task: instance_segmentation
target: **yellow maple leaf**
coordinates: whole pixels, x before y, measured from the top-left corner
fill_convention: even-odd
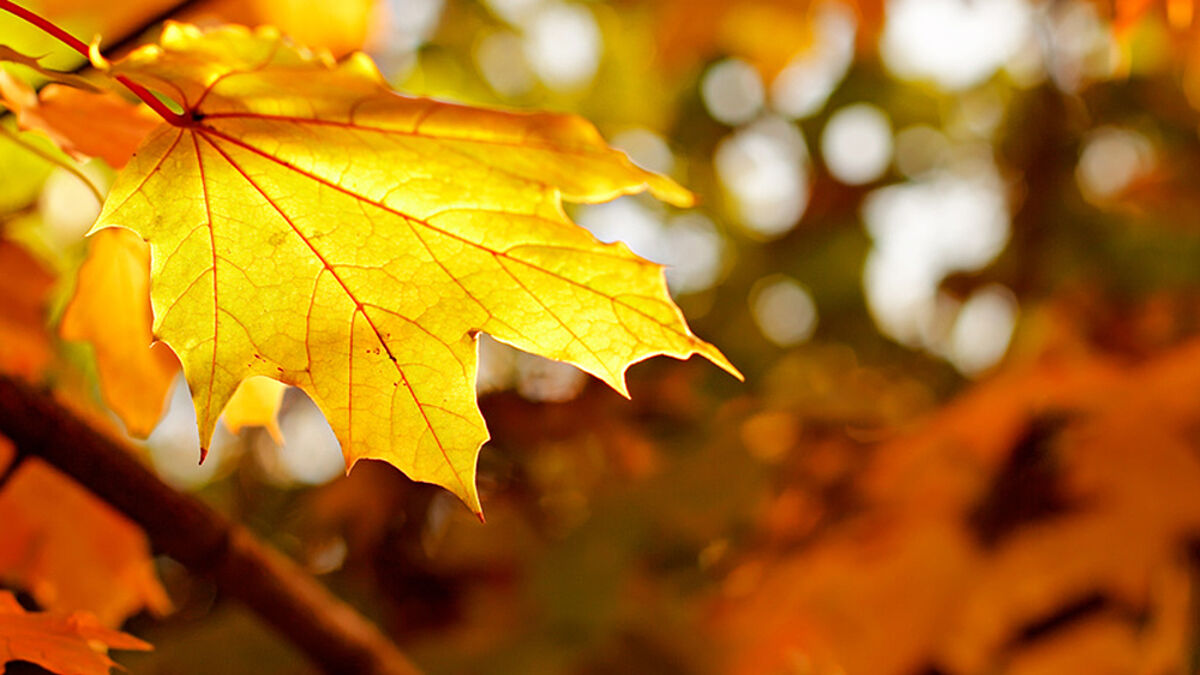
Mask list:
[[[243,427],[262,426],[276,443],[283,444],[285,439],[278,423],[278,415],[287,386],[277,381],[264,377],[253,377],[243,381],[225,407],[223,418],[225,426],[234,434],[238,433]]]
[[[144,46],[112,65],[96,57],[96,65],[171,96],[184,113],[152,133],[114,185],[94,230],[123,225],[140,233],[150,244],[155,335],[178,352],[193,393],[202,440],[209,439],[221,409],[242,379],[259,374],[299,386],[321,407],[341,441],[348,466],[365,457],[388,460],[416,480],[443,485],[480,513],[473,474],[479,448],[489,437],[475,400],[476,336],[481,331],[524,350],[574,364],[626,394],[624,374],[629,365],[659,353],[681,358],[699,353],[733,374],[738,373],[716,348],[696,338],[669,297],[660,267],[636,257],[623,244],[601,244],[566,218],[561,201],[598,202],[647,189],[672,204],[690,205],[692,195],[669,179],[642,170],[605,144],[592,125],[575,116],[492,111],[403,96],[390,91],[368,57],[358,53],[341,62],[293,46],[272,29],[225,27],[208,31],[171,22],[158,45]]]

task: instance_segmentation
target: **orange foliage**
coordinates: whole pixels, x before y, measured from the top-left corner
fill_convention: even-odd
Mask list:
[[[125,633],[105,628],[95,622],[95,618],[85,612],[68,615],[26,612],[11,593],[0,590],[0,664],[15,660],[28,661],[60,675],[106,675],[115,664],[106,654],[107,649],[150,650],[150,645]]]
[[[1200,459],[1190,447],[1200,416],[1200,343],[1193,343],[1137,367],[1125,367],[1100,357],[1050,361],[996,377],[940,411],[914,432],[878,446],[855,484],[862,511],[824,529],[798,553],[750,555],[733,571],[713,622],[727,643],[732,672],[774,672],[791,664],[807,664],[813,672],[912,673],[928,666],[952,674],[1061,672],[1065,664],[1096,664],[1100,672],[1179,672],[1186,660],[1192,604],[1187,545],[1200,531]]]
[[[65,152],[80,161],[90,157],[99,157],[116,169],[126,164],[141,141],[160,120],[146,107],[133,104],[111,92],[92,92],[69,86],[50,84],[37,93],[10,77],[0,77],[0,102],[15,111],[21,129],[40,131]]]

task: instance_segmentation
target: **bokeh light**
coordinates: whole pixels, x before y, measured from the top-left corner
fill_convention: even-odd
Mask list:
[[[200,464],[200,441],[197,429],[195,411],[189,389],[181,374],[176,378],[171,390],[164,415],[146,441],[151,463],[158,475],[169,484],[181,490],[196,490],[211,481],[225,459],[225,452],[230,443],[230,436],[223,426],[219,424],[205,462]]]
[[[739,130],[722,140],[718,146],[713,160],[717,174],[726,190],[736,220],[752,233],[768,238],[778,237],[796,225],[808,204],[810,172],[808,150],[803,136],[796,126],[779,117],[767,117]]]
[[[888,68],[901,78],[929,80],[947,90],[965,89],[985,81],[1022,47],[1027,44],[1032,25],[1032,10],[1025,0],[988,0],[964,3],[960,0],[892,0],[888,5],[887,19],[880,45],[881,53]]]
[[[857,30],[857,20],[853,9],[839,1],[825,1],[817,5],[812,14],[812,43],[800,52],[772,81],[770,91],[771,105],[781,114],[796,118],[808,117],[819,111],[845,76],[854,58],[855,39]]]
[[[1154,147],[1144,135],[1132,130],[1106,127],[1094,131],[1085,142],[1076,171],[1076,179],[1083,194],[1092,201],[1102,202],[1117,197],[1139,178],[1148,174],[1154,169],[1156,162]]]
[[[637,127],[624,130],[614,135],[611,141],[612,146],[626,152],[635,164],[649,171],[670,175],[674,167],[675,161],[674,155],[666,141],[661,135],[643,127]]]
[[[42,215],[48,234],[60,249],[79,242],[91,227],[99,213],[101,206],[92,190],[80,178],[61,168],[55,168],[46,179],[39,198],[38,207]],[[81,166],[81,171],[101,192],[106,191],[110,180],[109,174],[95,162]]]
[[[739,59],[726,59],[711,66],[704,75],[701,84],[702,97],[709,114],[715,119],[728,125],[734,126],[750,121],[759,113],[764,101],[764,87],[757,70],[751,65]]]
[[[581,207],[575,221],[593,233],[599,240],[608,243],[622,241],[637,255],[665,266],[669,288],[674,294],[692,293],[710,288],[724,271],[725,241],[710,219],[699,213],[684,213],[666,219],[662,207],[639,197],[623,197],[611,202]]]
[[[491,392],[503,390],[511,386],[515,373],[515,366],[516,350],[509,346],[496,340],[487,334],[480,334],[477,346],[478,361],[476,383],[476,390],[479,395]]]
[[[951,361],[961,373],[971,376],[978,375],[996,364],[1006,352],[1016,325],[1018,309],[1016,298],[1008,289],[1000,285],[992,284],[978,289],[963,303],[954,322],[947,346]]]
[[[890,122],[885,112],[871,104],[859,103],[839,109],[831,116],[822,133],[821,140],[822,157],[827,168],[834,177],[844,183],[854,185],[869,183],[881,177],[891,163],[893,144]]]
[[[380,13],[388,25],[386,45],[388,50],[412,52],[416,50],[430,38],[436,29],[444,8],[445,0],[388,0]]]
[[[669,220],[663,232],[665,253],[666,277],[669,287],[673,294],[685,294],[699,292],[713,287],[726,271],[727,253],[727,242],[711,220],[703,214],[693,212],[678,215]]]
[[[602,48],[602,38],[594,16],[585,5],[570,3],[547,3],[539,9],[525,25],[525,54],[534,71],[547,86],[560,90],[575,90],[586,86],[593,78],[599,65]]]
[[[477,43],[474,52],[474,59],[485,80],[494,91],[502,96],[515,97],[525,94],[535,86],[536,78],[526,59],[522,40],[518,34],[510,30],[502,29],[485,34]]]
[[[371,32],[366,47],[376,61],[382,71],[394,78],[407,73],[416,65],[420,48],[434,35],[445,8],[445,0],[386,0],[378,5],[375,12],[379,26]]]
[[[969,173],[943,172],[930,177],[879,189],[868,196],[863,205],[863,217],[874,244],[864,268],[864,286],[869,307],[881,330],[905,344],[933,347],[924,337],[936,319],[937,289],[942,279],[952,272],[977,270],[990,262],[1001,252],[1009,237],[1008,207],[1001,182],[989,165],[978,162]]]
[[[918,124],[901,129],[895,136],[895,162],[898,170],[907,177],[914,178],[943,167],[951,160],[952,150],[950,142],[942,132],[926,124]]]
[[[1044,47],[1049,53],[1046,66],[1056,85],[1065,91],[1074,92],[1090,81],[1111,76],[1117,69],[1120,59],[1120,51],[1110,25],[1101,18],[1094,4],[1077,0],[1056,4],[1051,10],[1044,30],[1048,36]]]
[[[809,290],[797,281],[786,276],[778,275],[759,280],[752,289],[750,302],[754,319],[762,333],[770,342],[782,347],[790,347],[806,341],[812,337],[817,325],[817,307]]]
[[[662,264],[667,258],[663,240],[663,218],[662,209],[657,203],[650,203],[640,197],[628,196],[605,203],[580,207],[575,221],[605,243],[620,241],[626,244],[637,255]]]
[[[517,392],[528,400],[546,402],[560,402],[570,400],[579,394],[587,382],[588,376],[573,365],[547,359],[536,355],[518,352],[515,363]]]

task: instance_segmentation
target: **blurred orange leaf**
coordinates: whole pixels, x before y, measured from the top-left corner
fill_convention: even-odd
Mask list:
[[[1124,32],[1141,19],[1153,6],[1158,5],[1162,7],[1171,26],[1178,29],[1191,27],[1195,13],[1195,0],[1114,0],[1114,24],[1118,32]]]
[[[149,298],[149,249],[137,235],[127,230],[114,229],[96,233],[91,239],[88,257],[80,269],[75,294],[65,310],[60,326],[60,334],[64,339],[89,341],[94,348],[102,392],[107,403],[122,420],[130,434],[145,438],[153,429],[163,412],[168,391],[179,368],[177,359],[164,344],[152,344],[151,313]]]
[[[4,102],[15,110],[19,126],[23,129],[40,131],[50,138],[57,146],[77,160],[99,157],[115,168],[121,168],[126,164],[141,141],[161,121],[146,106],[132,104],[113,92],[91,92],[68,86],[49,84],[33,97],[24,97],[25,103],[21,104],[6,97]]]
[[[161,615],[172,607],[154,572],[148,542],[141,530],[100,500],[45,463],[28,458],[18,466],[0,491],[0,522],[5,523],[0,538],[0,577],[29,591],[40,605],[58,611],[88,611],[103,625],[119,625],[126,617],[145,608]],[[12,447],[0,437],[0,466],[7,466]]]

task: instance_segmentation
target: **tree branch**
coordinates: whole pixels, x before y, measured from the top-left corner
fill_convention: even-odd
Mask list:
[[[294,562],[258,540],[249,530],[226,519],[197,499],[174,490],[141,464],[124,444],[93,429],[47,395],[18,380],[0,374],[0,433],[10,439],[21,453],[44,459],[144,528],[155,550],[171,556],[196,573],[210,575],[224,594],[239,599],[329,673],[407,675],[419,672],[400,651],[372,624],[322,586]]]

